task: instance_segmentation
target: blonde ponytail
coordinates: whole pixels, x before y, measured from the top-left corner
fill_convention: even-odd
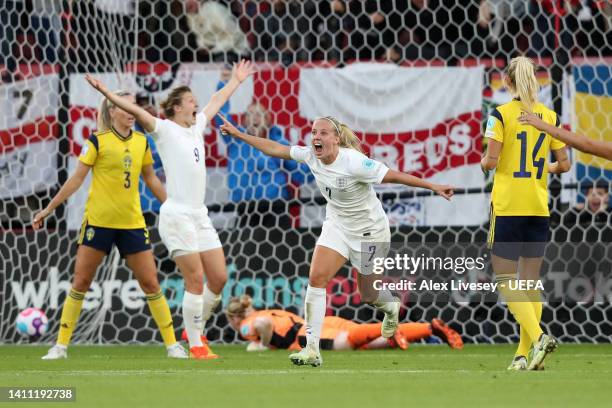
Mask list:
[[[245,316],[246,311],[252,304],[252,298],[248,295],[244,294],[239,297],[235,297],[231,298],[228,304],[226,312],[227,316]]]
[[[526,108],[530,111],[532,111],[534,106],[537,101],[537,97],[539,89],[539,85],[535,73],[536,68],[534,62],[530,58],[524,57],[515,57],[510,62],[507,69],[507,74],[510,80],[510,92],[521,101]]]
[[[110,109],[115,106],[111,101],[106,98],[103,98],[99,106],[97,114],[97,131],[99,132],[108,130],[112,127],[112,123],[110,113]],[[131,93],[127,91],[123,90],[119,90],[114,92],[114,94],[121,97],[131,95]]]
[[[320,118],[331,122],[339,137],[340,141],[338,146],[356,150],[361,153],[365,153],[362,148],[360,139],[357,136],[346,124],[342,123],[334,117],[328,116]]]

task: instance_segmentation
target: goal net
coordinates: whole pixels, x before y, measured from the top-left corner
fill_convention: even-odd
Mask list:
[[[50,320],[49,332],[38,341],[53,342],[58,328],[61,308],[72,278],[76,244],[89,185],[85,185],[47,220],[44,231],[32,232],[31,217],[45,206],[74,169],[84,141],[94,130],[99,96],[84,80],[85,73],[93,74],[113,89],[126,89],[136,94],[138,103],[155,113],[170,89],[180,85],[190,86],[201,105],[226,81],[231,63],[243,57],[255,60],[258,72],[241,86],[222,111],[249,132],[289,144],[308,145],[312,119],[332,114],[357,132],[368,155],[392,168],[459,188],[451,203],[408,187],[386,186],[376,187],[390,220],[393,241],[407,245],[457,245],[461,252],[487,241],[491,178],[484,178],[478,165],[484,148],[483,127],[492,108],[511,99],[503,84],[503,70],[512,56],[529,55],[538,63],[539,100],[558,113],[563,126],[597,140],[612,141],[612,7],[608,1],[413,0],[367,1],[286,1],[4,0],[0,6],[0,290],[0,342],[23,342],[13,323],[20,310],[31,307],[43,308]],[[302,314],[309,263],[324,218],[325,202],[306,167],[269,158],[220,134],[213,119],[204,135],[208,176],[206,202],[227,256],[229,276],[221,305],[207,325],[208,339],[225,343],[238,340],[221,310],[232,296],[251,293],[256,308],[283,308]],[[573,170],[549,181],[552,239],[542,271],[545,280],[563,293],[545,305],[543,324],[563,341],[596,342],[612,340],[610,267],[612,228],[609,199],[612,162],[572,150]],[[92,343],[160,342],[138,283],[115,251],[102,264],[86,298],[73,341]],[[439,300],[402,297],[401,319],[419,321],[440,316],[461,332],[467,342],[507,342],[519,339],[513,320],[504,305],[467,295],[460,299]],[[161,283],[178,327],[184,283],[157,234],[159,202],[142,186],[142,208],[150,230]],[[346,266],[328,285],[328,313],[363,322],[381,318],[358,298],[355,270]],[[156,155],[155,172],[164,181],[164,169]]]

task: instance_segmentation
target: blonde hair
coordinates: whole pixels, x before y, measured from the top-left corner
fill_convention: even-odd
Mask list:
[[[231,298],[227,306],[226,313],[229,317],[237,316],[244,317],[248,308],[252,306],[252,298],[248,295],[244,294],[239,297],[235,297]]]
[[[528,110],[532,110],[534,105],[537,101],[537,97],[539,89],[539,85],[535,74],[536,68],[535,63],[529,58],[520,56],[512,59],[507,68],[507,74],[510,81],[510,92],[522,102]]]
[[[352,149],[359,151],[360,153],[364,153],[362,148],[360,139],[357,136],[346,124],[342,123],[337,119],[331,116],[327,116],[318,118],[317,120],[326,120],[330,122],[333,126],[340,140],[339,146]]]
[[[110,109],[116,106],[109,99],[103,98],[100,104],[97,115],[97,131],[105,131],[109,130],[112,126],[112,122],[110,114]],[[131,92],[124,90],[118,90],[114,92],[114,94],[121,97],[131,95]]]
[[[161,108],[165,117],[171,119],[175,114],[174,108],[182,103],[182,96],[186,93],[192,93],[191,89],[187,86],[178,86],[170,91],[166,99],[159,104]]]

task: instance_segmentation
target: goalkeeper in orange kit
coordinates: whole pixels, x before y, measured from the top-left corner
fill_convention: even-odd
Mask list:
[[[394,336],[388,339],[381,336],[381,323],[360,324],[349,320],[334,316],[325,316],[319,347],[324,349],[333,350],[396,348],[406,349],[409,343],[434,335],[439,337],[454,349],[463,349],[463,342],[460,335],[454,330],[449,327],[440,319],[434,319],[429,323],[406,323],[400,324]],[[305,333],[304,320],[294,313],[279,309],[255,310],[252,306],[252,300],[250,296],[244,295],[231,299],[227,307],[226,314],[231,326],[239,332],[241,338],[250,342],[246,350],[251,351],[271,349],[280,349],[299,350],[305,341]]]

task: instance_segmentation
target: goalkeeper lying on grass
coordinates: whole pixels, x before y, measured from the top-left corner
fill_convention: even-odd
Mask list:
[[[325,316],[320,342],[320,348],[332,350],[396,348],[407,349],[408,343],[435,335],[439,337],[454,349],[460,349],[464,346],[460,335],[448,326],[440,319],[434,319],[429,323],[406,323],[400,324],[394,336],[388,339],[381,336],[381,323],[360,324],[343,318],[332,316]],[[230,299],[226,312],[230,325],[239,332],[241,338],[250,341],[246,351],[254,351],[272,349],[280,349],[299,350],[306,340],[304,320],[296,314],[281,309],[255,310],[252,306],[252,300],[250,296],[244,295]]]

